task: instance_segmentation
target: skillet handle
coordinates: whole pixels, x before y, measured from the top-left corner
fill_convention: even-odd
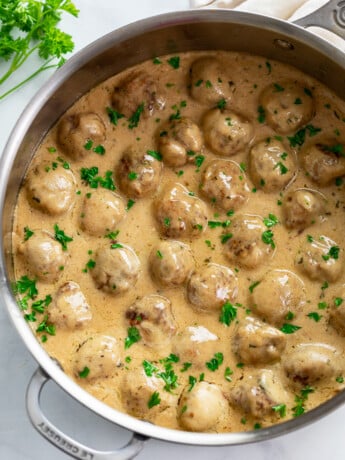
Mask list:
[[[81,460],[130,460],[137,456],[144,446],[145,442],[148,438],[139,434],[135,433],[127,444],[118,450],[112,451],[99,451],[88,447],[78,442],[66,435],[49,421],[42,412],[40,402],[41,391],[50,378],[41,368],[38,368],[33,375],[28,386],[26,396],[26,406],[29,418],[35,429],[47,440],[73,458]]]
[[[304,27],[317,26],[328,30],[336,34],[341,38],[345,39],[345,0],[330,0],[324,5],[318,9],[306,16],[301,18],[294,21],[293,22],[298,25]]]

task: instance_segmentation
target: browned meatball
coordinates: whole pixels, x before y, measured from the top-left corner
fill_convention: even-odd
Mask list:
[[[285,355],[282,364],[286,374],[293,384],[302,386],[302,387],[320,382],[326,381],[341,372],[340,360],[340,356],[336,349],[329,345],[321,343],[300,343]]]
[[[294,155],[286,149],[282,142],[273,138],[269,138],[254,145],[250,151],[249,160],[249,170],[251,178],[256,187],[262,188],[265,191],[269,192],[281,190],[288,185],[296,173],[296,165]]]
[[[178,410],[178,420],[180,425],[185,429],[189,431],[202,432],[206,432],[216,428],[217,423],[223,419],[228,409],[227,402],[219,386],[213,383],[209,383],[205,381],[202,381],[195,384],[191,390],[189,384],[183,391],[179,401]]]
[[[200,237],[207,226],[208,213],[206,204],[199,198],[190,193],[186,187],[179,183],[167,186],[156,202],[155,205],[155,213],[160,233],[164,236],[171,238],[183,238],[187,239]]]
[[[232,402],[241,408],[246,413],[250,414],[256,418],[260,419],[268,415],[273,415],[274,413],[273,407],[285,404],[290,401],[289,395],[284,388],[282,383],[278,376],[273,370],[264,370],[257,371],[252,372],[237,383],[235,387],[231,391],[230,395]]]
[[[67,251],[64,251],[61,244],[55,239],[53,234],[44,230],[33,229],[33,234],[22,246],[19,250],[22,252],[29,267],[30,272],[37,276],[41,281],[51,283],[55,281],[59,278],[66,263],[68,256]]]
[[[309,236],[304,240],[298,253],[295,262],[296,266],[312,280],[334,282],[341,276],[343,268],[343,250],[339,248],[336,242],[323,235],[318,238],[314,238]]]
[[[72,330],[86,326],[92,320],[92,313],[89,305],[79,285],[73,281],[69,281],[60,286],[51,304],[48,309],[48,315],[50,322],[62,328]]]
[[[60,162],[56,161],[51,162],[45,161],[31,168],[26,178],[25,184],[28,200],[32,206],[50,215],[60,215],[70,210],[74,203],[76,194],[76,181],[74,175],[70,169],[65,169]]]
[[[164,286],[178,286],[185,283],[194,269],[195,263],[190,247],[184,243],[178,241],[174,241],[164,240],[166,241],[161,241],[152,249],[149,260],[151,273],[154,279]]]
[[[189,300],[196,308],[206,312],[219,311],[226,301],[233,301],[236,299],[238,291],[238,282],[236,277],[231,269],[225,266],[213,263],[210,263],[206,266],[201,268],[197,271],[193,273],[189,280],[187,288],[187,295]]]
[[[227,75],[224,71],[224,67],[218,59],[214,57],[206,56],[208,57],[202,57],[193,62],[190,69],[190,92],[192,97],[199,102],[208,105],[214,105],[221,100],[225,99],[228,103],[231,100],[235,87],[232,81],[230,81]]]
[[[249,197],[249,188],[247,183],[245,174],[237,163],[229,160],[213,160],[206,168],[203,174],[201,184],[201,189],[204,195],[216,206],[226,211],[232,210],[236,210],[246,203]]]
[[[232,219],[231,231],[232,237],[227,240],[223,248],[224,253],[232,263],[248,269],[255,268],[262,264],[273,251],[274,247],[274,237],[273,232],[269,233],[263,222],[261,217],[247,214],[242,215],[238,214]],[[264,236],[271,236],[268,239]]]
[[[221,155],[228,156],[238,153],[239,151],[247,149],[253,137],[253,128],[251,123],[241,115],[229,110],[221,110],[216,108],[207,112],[203,119],[203,129],[205,140],[210,149]]]
[[[120,390],[122,402],[127,412],[132,415],[141,419],[148,420],[152,420],[161,412],[170,407],[176,407],[178,400],[177,396],[169,392],[164,390],[165,383],[163,379],[153,375],[148,376],[145,372],[143,368],[137,368],[135,369],[130,369],[125,372],[124,377],[120,386]],[[150,407],[150,401],[154,393],[159,394],[159,403]]]
[[[173,338],[172,347],[172,352],[180,358],[180,363],[191,362],[194,369],[204,369],[206,363],[215,353],[219,352],[219,338],[205,327],[203,326],[189,326],[179,333]]]
[[[286,345],[286,337],[281,331],[258,320],[251,317],[246,317],[244,321],[240,323],[234,336],[233,345],[233,349],[243,363],[250,364],[266,364],[277,361],[280,359]]]
[[[112,103],[114,108],[120,113],[129,118],[143,105],[143,115],[147,117],[152,115],[156,110],[160,110],[164,108],[165,102],[164,98],[159,92],[155,81],[153,77],[145,72],[140,71],[131,74],[120,83],[120,85],[115,87],[112,97]]]
[[[319,220],[318,218],[324,213],[325,198],[320,193],[310,189],[297,189],[288,194],[284,197],[282,209],[283,209],[284,223],[288,228],[294,228],[301,231],[308,227]]]
[[[73,160],[81,160],[90,154],[90,149],[85,147],[91,142],[96,147],[105,140],[106,136],[105,126],[101,118],[96,113],[88,112],[86,113],[79,113],[65,116],[60,122],[58,126],[57,136],[59,145],[63,148],[64,152],[70,156]]]
[[[203,146],[203,139],[202,134],[197,124],[190,119],[182,116],[180,119],[172,120],[167,123],[160,129],[159,146],[159,150],[162,155],[164,163],[170,166],[175,167],[182,166],[189,162],[194,162],[198,152],[200,152]]]
[[[249,298],[251,310],[266,322],[277,326],[281,326],[289,312],[295,312],[301,309],[305,302],[305,290],[304,283],[292,272],[285,270],[269,270],[252,290]]]
[[[310,178],[320,186],[324,186],[329,184],[336,178],[345,175],[345,156],[344,158],[345,151],[343,145],[333,141],[325,143],[317,143],[305,148],[300,155],[301,159],[301,163],[307,174]]]
[[[109,377],[113,375],[116,369],[121,363],[121,355],[119,345],[116,339],[111,336],[100,334],[94,334],[81,344],[75,354],[74,359],[74,372],[77,377],[82,373],[84,378],[91,380]]]
[[[132,248],[126,245],[119,243],[115,243],[107,247],[103,247],[97,250],[95,257],[95,266],[91,272],[93,278],[98,288],[103,290],[108,293],[115,295],[121,294],[134,287],[138,279],[140,270],[140,262],[136,254]]]
[[[119,185],[123,193],[131,197],[140,198],[156,191],[159,185],[162,171],[162,162],[158,160],[155,156],[150,154],[151,150],[144,151],[137,147],[131,147],[125,151],[120,161],[117,166],[117,176]]]
[[[265,117],[268,124],[279,133],[284,134],[290,133],[296,130],[308,122],[313,116],[315,111],[314,104],[314,100],[310,89],[304,86],[297,81],[283,80],[271,84],[264,89],[260,96],[259,102],[265,113]]]
[[[159,295],[151,294],[136,300],[126,311],[126,318],[131,326],[135,326],[139,329],[141,338],[144,344],[150,347],[157,348],[163,347],[169,344],[173,335],[175,334],[176,328],[169,299]]]
[[[80,227],[89,234],[95,236],[105,235],[108,232],[114,231],[119,223],[125,216],[125,206],[121,197],[110,190],[101,188],[97,189],[93,189],[90,193],[86,195],[83,201],[81,217],[80,218]]]

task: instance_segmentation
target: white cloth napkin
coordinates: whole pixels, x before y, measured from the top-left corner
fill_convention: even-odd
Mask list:
[[[291,21],[295,20],[308,14],[325,4],[328,0],[241,0],[189,0],[191,8],[198,8],[202,7],[213,8],[227,8],[239,11],[251,12]],[[309,30],[334,44],[336,46],[345,51],[345,41],[331,32],[327,30],[316,27],[310,27]]]

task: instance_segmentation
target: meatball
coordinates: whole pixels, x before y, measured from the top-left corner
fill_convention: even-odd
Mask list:
[[[203,145],[203,139],[202,134],[197,124],[190,119],[182,116],[180,119],[170,121],[160,129],[159,150],[162,155],[164,163],[170,166],[175,167],[182,166],[189,162],[194,162],[196,153],[202,149]]]
[[[273,232],[269,233],[262,220],[259,216],[243,214],[243,215],[237,214],[232,221],[231,229],[232,237],[227,240],[223,247],[224,253],[230,261],[230,262],[248,269],[256,268],[262,263],[267,260],[267,256],[271,254],[275,246],[273,239]]]
[[[43,212],[53,216],[60,215],[70,210],[74,203],[76,194],[76,181],[74,175],[70,169],[65,169],[62,165],[57,162],[49,162],[45,161],[33,167],[26,178],[25,182],[25,186],[28,200],[31,205]]]
[[[233,155],[247,148],[253,137],[254,131],[251,123],[241,115],[229,110],[221,110],[216,108],[207,112],[203,119],[203,128],[205,140],[210,149],[221,155],[228,156]]]
[[[195,263],[190,247],[186,244],[179,241],[171,240],[161,241],[152,249],[149,260],[151,274],[154,279],[164,286],[179,286],[185,283],[194,269]]]
[[[251,310],[264,321],[277,326],[281,326],[286,318],[287,314],[291,311],[294,312],[302,308],[305,303],[305,292],[304,283],[292,272],[285,270],[272,270],[267,272],[255,287],[250,295],[249,301]]]
[[[93,236],[99,236],[111,231],[115,230],[120,221],[126,216],[125,207],[122,199],[120,196],[109,190],[101,188],[102,189],[95,189],[89,194],[85,196],[82,207],[82,212],[80,220],[80,227],[89,234]]]
[[[213,160],[206,168],[203,174],[201,184],[201,189],[204,195],[216,206],[226,211],[233,210],[238,210],[242,205],[246,203],[249,197],[249,188],[247,183],[245,174],[237,163],[229,160]]]
[[[224,65],[217,58],[211,57],[202,57],[193,62],[190,69],[190,93],[193,99],[203,104],[209,105],[213,105],[223,99],[230,101],[235,90],[233,82],[229,80],[224,70]]]
[[[345,175],[345,168],[344,147],[339,142],[331,141],[326,144],[319,143],[311,145],[303,150],[300,155],[301,159],[301,163],[307,174],[314,182],[321,186],[325,186],[331,183],[336,178]]]
[[[286,195],[283,201],[283,207],[282,205],[284,219],[284,223],[287,228],[293,228],[302,231],[314,223],[318,217],[322,215],[324,211],[324,204],[325,200],[320,193],[317,192],[310,189],[297,189]]]
[[[140,198],[156,191],[159,185],[162,171],[162,163],[150,154],[151,150],[144,151],[136,147],[131,147],[126,151],[125,151],[117,167],[117,175],[119,186],[124,193],[129,196],[135,198]]]
[[[164,236],[170,238],[193,238],[200,237],[207,226],[208,216],[207,205],[199,198],[191,194],[186,187],[179,183],[175,183],[167,187],[156,201],[155,206],[155,215],[158,225],[160,233]]]
[[[343,286],[342,292],[341,290],[340,295],[334,298],[334,303],[330,309],[329,318],[329,324],[336,330],[338,334],[344,337],[345,335],[345,300],[344,302],[345,296],[345,290]]]
[[[106,131],[105,126],[101,118],[95,113],[90,112],[76,114],[64,116],[58,126],[57,135],[59,145],[61,146],[65,153],[75,160],[81,160],[90,154],[90,149],[87,144],[91,143],[96,147],[106,139]]]
[[[178,420],[181,427],[189,431],[202,432],[213,430],[215,430],[217,423],[221,421],[228,409],[228,404],[219,386],[215,384],[204,381],[196,383],[192,389],[188,385],[184,390],[180,398],[178,406]]]
[[[246,317],[244,321],[240,323],[234,336],[233,345],[233,350],[244,364],[266,364],[277,361],[279,360],[286,346],[286,337],[281,331],[258,320],[251,317]]]
[[[173,317],[170,300],[162,296],[153,294],[137,299],[126,311],[126,317],[131,326],[135,326],[139,329],[141,338],[145,345],[154,348],[160,348],[169,344],[173,335],[175,334],[176,330],[175,322]]]
[[[50,322],[62,328],[72,330],[84,327],[92,320],[92,313],[89,305],[79,285],[73,281],[68,281],[59,288],[53,300],[48,309],[48,315]]]
[[[23,253],[30,270],[40,280],[44,282],[51,283],[58,279],[67,261],[67,252],[63,250],[62,245],[55,239],[53,234],[47,231],[38,229],[33,231],[33,235],[27,240],[19,250]]]
[[[172,352],[180,358],[180,363],[188,362],[192,363],[194,369],[204,369],[205,365],[209,358],[219,351],[219,339],[216,335],[212,333],[204,326],[188,326],[174,337],[172,344]]]
[[[343,250],[339,248],[336,242],[325,236],[321,236],[317,239],[313,238],[309,235],[302,244],[297,256],[295,263],[298,268],[312,280],[334,282],[341,276],[343,268]]]
[[[159,378],[154,375],[148,376],[142,367],[138,369],[130,369],[126,371],[120,389],[122,402],[127,412],[132,415],[141,419],[152,419],[159,413],[170,407],[177,407],[177,397],[164,389],[165,384],[163,379]],[[150,402],[152,399],[154,393],[159,394],[159,404],[153,405]]]
[[[94,280],[98,289],[101,289],[106,292],[115,295],[121,294],[134,287],[138,279],[140,270],[140,262],[134,250],[128,246],[120,243],[115,243],[110,245],[112,246],[99,248],[95,255],[95,265],[91,272]]]
[[[287,376],[293,384],[304,387],[304,386],[313,384],[328,380],[332,377],[337,375],[340,371],[340,356],[336,349],[329,345],[321,343],[300,343],[288,353],[286,353],[282,362],[283,368]]]
[[[228,267],[213,263],[209,263],[206,267],[202,267],[197,271],[192,274],[188,282],[187,291],[188,300],[198,309],[207,312],[219,311],[226,301],[233,301],[236,299],[238,292],[238,281],[232,270]]]
[[[264,191],[268,192],[279,191],[286,187],[293,178],[296,173],[296,166],[294,156],[284,147],[283,143],[275,139],[269,138],[256,144],[251,149],[249,157],[249,170],[251,178],[256,187],[262,188]]]
[[[264,111],[266,121],[273,129],[282,134],[290,133],[296,130],[308,122],[314,115],[315,110],[314,105],[314,100],[310,90],[296,81],[283,80],[277,83],[270,84],[261,93],[259,101],[260,105]]]
[[[95,334],[80,345],[74,356],[74,372],[76,376],[83,374],[83,378],[90,380],[112,377],[117,367],[119,367],[121,363],[121,359],[119,345],[116,339],[111,336],[100,334]]]
[[[231,399],[233,403],[241,408],[245,412],[259,419],[271,414],[272,415],[275,413],[273,407],[289,402],[289,397],[278,376],[271,370],[264,369],[257,372],[252,373],[241,380],[238,383],[233,389],[230,394]]]
[[[142,110],[143,117],[151,116],[157,110],[163,109],[165,105],[165,101],[162,95],[160,95],[154,77],[144,72],[134,72],[122,81],[119,86],[116,86],[112,95],[112,105],[118,112],[129,118],[138,110]]]

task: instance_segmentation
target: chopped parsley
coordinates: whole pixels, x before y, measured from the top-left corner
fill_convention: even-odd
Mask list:
[[[262,240],[265,244],[270,245],[273,249],[275,248],[275,244],[273,239],[274,235],[272,231],[271,230],[267,230],[262,233]]]
[[[129,117],[128,122],[129,120],[128,128],[131,129],[135,128],[138,126],[142,112],[144,111],[144,102],[137,107],[137,108],[133,114]]]
[[[284,323],[280,329],[280,331],[286,334],[291,334],[297,331],[302,328],[300,326],[294,325],[290,323]]]
[[[221,110],[223,110],[225,108],[226,104],[226,100],[223,98],[219,100],[217,104],[217,107]]]
[[[312,137],[319,133],[321,130],[321,128],[314,127],[314,126],[310,124],[303,128],[302,128],[295,133],[294,136],[289,136],[287,137],[290,143],[290,146],[293,147],[299,146],[300,147],[304,144],[307,132],[311,138]]]
[[[153,150],[147,150],[147,152],[146,153],[152,157],[159,161],[162,161],[162,156],[160,152]]]
[[[237,308],[229,302],[227,301],[222,307],[221,312],[219,317],[219,321],[227,326],[230,326],[231,322],[237,317]]]
[[[128,211],[132,208],[135,203],[136,202],[132,199],[130,199],[127,201],[126,210],[127,211]]]
[[[81,370],[78,374],[80,378],[87,378],[90,372],[90,369],[86,366],[85,366],[82,371]]]
[[[338,307],[343,303],[343,298],[339,297],[336,297],[334,300],[334,304],[337,308]]]
[[[331,246],[327,254],[323,254],[322,257],[325,261],[327,261],[331,258],[336,260],[339,258],[339,254],[340,248],[337,246]]]
[[[225,371],[224,372],[224,376],[225,380],[227,380],[229,382],[233,381],[232,380],[231,376],[233,373],[233,372],[230,367],[226,367]]]
[[[119,235],[120,231],[119,230],[115,230],[117,231],[111,232],[109,233],[104,236],[106,238],[108,238],[112,240],[115,240],[118,235]]]
[[[34,235],[34,231],[30,230],[28,226],[24,227],[24,241],[26,241],[31,237]]]
[[[230,239],[232,238],[233,234],[231,233],[225,233],[220,236],[221,240],[221,243],[224,244]]]
[[[285,175],[288,171],[288,169],[282,162],[278,162],[274,167],[273,169],[275,169],[279,168],[280,170],[281,175]]]
[[[123,248],[123,245],[120,243],[114,243],[110,245],[111,249],[114,249]]]
[[[214,356],[210,361],[206,362],[206,365],[209,370],[213,372],[215,372],[223,362],[224,357],[222,353],[218,352],[219,353],[215,353]]]
[[[169,58],[167,62],[173,69],[178,69],[180,66],[180,57],[178,56],[174,56],[170,58]]]
[[[257,121],[262,124],[264,123],[266,118],[265,109],[260,105],[257,110],[258,112],[258,114]]]
[[[158,368],[152,363],[146,360],[145,359],[142,363],[145,373],[148,377],[152,377],[158,370]]]
[[[159,392],[157,391],[155,391],[151,396],[147,404],[149,409],[153,408],[154,406],[159,405],[161,401]]]
[[[256,281],[252,283],[249,287],[250,294],[251,293],[253,293],[254,289],[262,282],[260,281]]]
[[[110,122],[116,126],[117,126],[118,122],[119,119],[124,118],[124,114],[122,114],[118,112],[110,107],[107,107],[106,110],[109,117]]]
[[[132,171],[128,173],[128,179],[131,181],[136,180],[138,176],[139,175],[135,172]]]
[[[321,315],[317,312],[311,312],[307,314],[307,318],[308,316],[309,318],[314,320],[315,322],[319,322],[322,317],[322,315]]]
[[[279,223],[279,221],[277,217],[273,214],[269,214],[269,216],[263,219],[263,221],[266,227],[270,228]]]
[[[81,168],[80,174],[81,180],[88,184],[92,188],[98,188],[98,186],[111,190],[115,190],[116,188],[113,181],[112,176],[112,171],[109,170],[105,172],[104,178],[98,175],[98,167],[94,166],[90,168],[84,168],[86,167]]]
[[[49,334],[50,335],[54,336],[56,332],[56,328],[55,325],[51,324],[48,323],[48,317],[47,314],[38,326],[36,330],[36,332],[45,332]]]
[[[192,365],[192,363],[190,362],[185,362],[184,361],[183,366],[180,370],[180,372],[186,372]]]
[[[282,418],[286,416],[286,405],[284,404],[277,404],[279,405],[272,406],[272,410],[277,413],[279,413],[280,417]]]
[[[200,168],[203,163],[205,159],[206,158],[202,155],[197,155],[195,158],[195,166],[196,164],[197,168]]]
[[[55,240],[59,242],[61,244],[63,251],[66,251],[68,249],[66,244],[74,240],[72,239],[74,238],[67,236],[64,232],[64,231],[59,228],[58,224],[55,224],[54,227],[55,234],[54,236]]]
[[[194,387],[197,382],[197,378],[193,376],[190,375],[189,378],[189,386],[188,391],[190,392]]]
[[[309,386],[307,386],[300,391],[300,395],[296,395],[295,397],[295,401],[296,405],[292,409],[294,418],[295,417],[297,417],[301,415],[305,412],[305,408],[304,406],[305,402],[308,398],[309,394],[314,392],[313,388]]]
[[[274,88],[274,92],[282,92],[286,89],[277,83],[275,83],[273,84]]]
[[[127,329],[127,336],[125,339],[125,349],[127,349],[131,347],[134,343],[138,342],[141,338],[140,331],[139,333],[139,329],[133,326]]]

